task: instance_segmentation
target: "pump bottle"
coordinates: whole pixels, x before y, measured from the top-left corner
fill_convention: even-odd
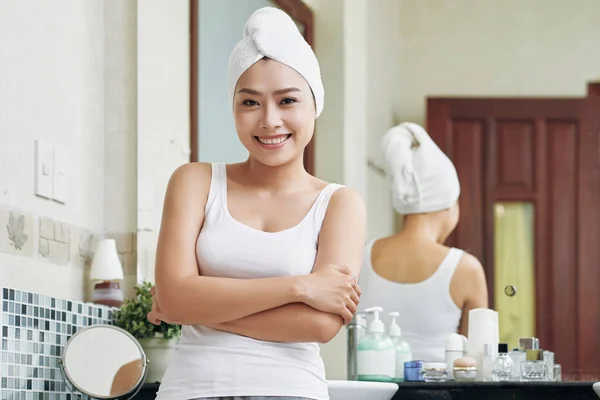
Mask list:
[[[357,354],[358,381],[372,381],[391,382],[394,380],[396,368],[396,352],[394,343],[389,336],[385,334],[384,324],[379,318],[379,313],[384,311],[381,307],[373,307],[365,310],[365,314],[372,314],[373,316],[368,328],[367,335],[359,342]]]
[[[390,312],[391,322],[388,330],[388,334],[394,344],[395,350],[395,365],[396,363],[394,381],[396,382],[400,382],[404,381],[404,363],[412,360],[412,352],[410,346],[401,336],[401,329],[398,325],[396,319],[400,314],[397,312]]]

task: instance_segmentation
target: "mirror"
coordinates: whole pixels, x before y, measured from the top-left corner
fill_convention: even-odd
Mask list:
[[[94,325],[79,331],[70,338],[65,347],[60,361],[60,365],[66,382],[74,394],[78,393],[99,399],[131,399],[140,389],[145,379],[147,368],[147,361],[145,353],[139,343],[131,334],[120,328],[109,325]]]

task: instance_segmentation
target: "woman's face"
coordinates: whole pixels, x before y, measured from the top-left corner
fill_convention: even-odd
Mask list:
[[[313,136],[316,115],[314,99],[310,87],[304,78],[290,67],[273,60],[263,59],[256,63],[243,73],[237,84],[234,99],[234,117],[238,136],[252,158],[267,166],[276,166],[285,164],[302,157],[305,148]]]

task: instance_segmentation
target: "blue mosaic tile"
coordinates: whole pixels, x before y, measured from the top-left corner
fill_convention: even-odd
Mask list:
[[[112,324],[114,308],[94,304],[56,298],[5,287],[0,287],[0,400],[71,400],[77,398],[69,390],[64,381],[60,370],[59,361],[64,347],[71,336],[84,327],[96,324]]]

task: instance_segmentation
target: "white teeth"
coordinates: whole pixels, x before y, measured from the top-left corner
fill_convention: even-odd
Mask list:
[[[288,136],[283,136],[281,137],[280,137],[272,139],[266,138],[262,138],[258,137],[258,139],[261,143],[269,145],[273,145],[281,143],[287,140]]]

